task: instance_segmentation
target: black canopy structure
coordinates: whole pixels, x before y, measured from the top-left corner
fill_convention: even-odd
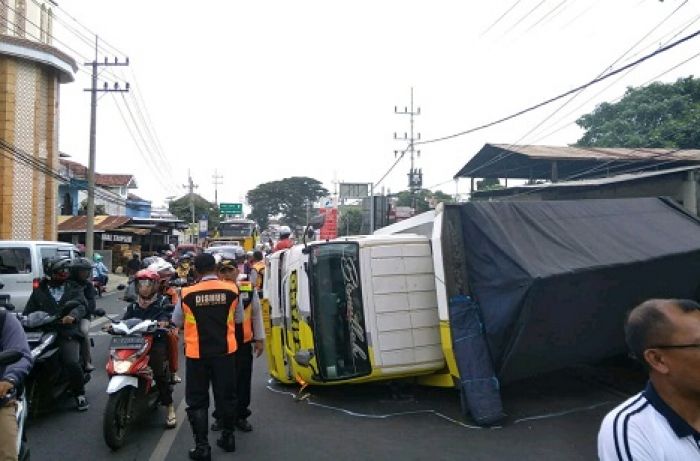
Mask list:
[[[484,354],[482,345],[456,351],[458,363],[472,365],[482,360],[484,366],[473,373],[478,380],[461,375],[465,388],[493,372],[499,382],[507,382],[581,363],[589,363],[626,352],[623,331],[624,318],[627,311],[648,298],[694,298],[700,282],[700,222],[669,200],[660,198],[565,201],[497,202],[476,202],[445,206],[452,228],[461,229],[461,242],[456,242],[455,253],[463,253],[464,267],[461,279],[468,280],[469,294],[476,301],[488,353]],[[499,388],[492,385],[487,392],[471,397],[472,402],[492,398]]]
[[[562,146],[491,144],[487,143],[455,174],[454,178],[506,178],[534,180],[548,180],[554,182],[568,178],[582,179],[614,175],[634,169],[638,171],[687,166],[700,164],[700,150],[693,149],[645,148],[591,148]]]

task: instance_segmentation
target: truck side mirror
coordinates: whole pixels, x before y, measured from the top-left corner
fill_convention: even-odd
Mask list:
[[[301,349],[295,353],[294,359],[300,366],[305,367],[310,367],[310,361],[314,356],[314,351],[307,349]]]

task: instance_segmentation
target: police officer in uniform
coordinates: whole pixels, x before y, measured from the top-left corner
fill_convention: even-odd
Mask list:
[[[209,388],[211,384],[217,410],[221,418],[222,434],[216,444],[227,452],[235,451],[235,439],[234,435],[236,404],[236,364],[235,353],[238,348],[235,331],[235,313],[239,300],[238,288],[233,284],[218,280],[215,257],[205,253],[194,258],[194,266],[200,281],[191,287],[183,288],[180,303],[176,306],[173,316],[174,323],[184,327],[184,334],[186,365],[186,383],[185,396],[188,407],[187,412],[195,440],[195,447],[189,451],[189,457],[194,460],[211,460],[211,450],[208,440],[208,430]]]

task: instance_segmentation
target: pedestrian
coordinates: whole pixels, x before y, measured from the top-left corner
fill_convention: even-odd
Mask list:
[[[293,247],[293,242],[290,237],[291,235],[291,229],[287,226],[282,226],[279,228],[280,238],[276,244],[273,249],[273,253],[278,251],[282,251],[289,248]]]
[[[625,324],[625,338],[632,355],[643,364],[649,375],[649,380],[644,390],[630,398],[614,409],[604,418],[598,436],[598,454],[601,461],[696,460],[700,459],[700,305],[694,301],[681,299],[651,299],[634,308],[628,315]]]
[[[138,254],[133,252],[132,259],[127,262],[127,276],[129,277],[133,277],[141,268],[141,262]]]
[[[17,445],[18,429],[16,417],[17,403],[13,397],[4,402],[8,394],[22,385],[23,381],[29,373],[32,365],[32,357],[24,330],[20,323],[14,315],[9,314],[4,310],[0,308],[0,352],[13,350],[21,352],[22,358],[13,364],[0,368],[0,407],[0,460],[18,460]]]
[[[234,320],[239,296],[236,285],[218,279],[216,261],[213,255],[204,253],[194,257],[194,266],[199,282],[192,286],[183,288],[181,299],[174,311],[173,321],[176,325],[184,327],[184,334],[186,365],[186,381],[185,396],[188,407],[187,412],[194,436],[195,446],[189,452],[189,457],[194,460],[211,460],[211,450],[208,440],[209,387],[212,387],[216,408],[222,420],[222,435],[217,441],[217,445],[227,452],[235,451],[235,439],[234,435],[236,403],[235,353],[237,349]]]
[[[223,255],[219,264],[219,278],[230,283],[237,283],[240,300],[235,316],[236,328],[236,338],[238,347],[236,353],[236,384],[237,394],[236,427],[244,432],[252,432],[252,427],[247,418],[252,414],[250,410],[253,358],[253,354],[260,358],[264,350],[264,340],[265,334],[260,304],[255,288],[258,274],[255,269],[251,267],[251,273],[246,276],[247,280],[237,280],[237,272],[234,261]],[[217,431],[222,429],[222,423],[218,410],[214,416],[216,420],[212,426],[212,430]]]

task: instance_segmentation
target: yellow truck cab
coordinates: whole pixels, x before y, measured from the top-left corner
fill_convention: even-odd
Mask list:
[[[428,238],[416,235],[392,235],[388,236],[359,236],[301,245],[270,255],[265,273],[265,315],[268,331],[267,351],[270,374],[281,382],[291,383],[300,379],[310,384],[334,384],[437,374],[443,378],[430,377],[431,384],[454,386],[443,350],[431,248]]]

